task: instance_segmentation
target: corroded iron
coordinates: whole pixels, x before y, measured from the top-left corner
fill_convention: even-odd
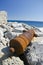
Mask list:
[[[25,32],[17,37],[11,40],[10,41],[10,50],[12,53],[15,52],[19,55],[23,53],[27,46],[28,45],[29,45],[34,36],[35,32],[34,34],[34,30],[30,29],[32,30],[27,30],[29,31]]]

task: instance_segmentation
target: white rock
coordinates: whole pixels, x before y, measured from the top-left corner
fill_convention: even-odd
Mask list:
[[[14,37],[18,36],[24,32],[11,32],[12,36],[12,38],[16,38]]]
[[[22,27],[23,26],[22,23],[14,22],[13,21],[12,25],[14,28],[18,27]]]
[[[7,58],[7,59],[2,61],[2,65],[24,65],[23,61],[18,57],[12,57],[12,60],[11,58]]]
[[[4,35],[2,31],[0,29],[0,41],[1,41]]]
[[[26,29],[22,27],[18,27],[14,29],[20,31],[26,30]]]
[[[15,28],[16,27],[18,27],[18,23],[16,22],[15,22],[11,25]]]
[[[33,27],[27,24],[23,23],[22,22],[23,27],[28,30],[33,28]]]
[[[2,23],[6,24],[7,22],[7,12],[3,11],[0,11],[0,24],[4,24]]]
[[[4,31],[0,30],[0,35],[3,36],[4,36],[3,32]]]
[[[1,41],[3,45],[6,45],[7,42],[5,38],[1,38],[3,39]]]
[[[5,37],[9,39],[11,39],[17,36],[15,35],[17,34],[13,34],[12,32],[7,32],[6,34],[5,32]]]

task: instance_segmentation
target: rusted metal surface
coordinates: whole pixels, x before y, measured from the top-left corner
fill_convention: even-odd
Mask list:
[[[27,30],[29,31],[25,32],[17,37],[11,40],[10,43],[10,51],[13,52],[15,51],[18,55],[22,54],[26,48],[27,46],[28,45],[29,45],[34,36],[35,32],[34,34],[34,30]]]

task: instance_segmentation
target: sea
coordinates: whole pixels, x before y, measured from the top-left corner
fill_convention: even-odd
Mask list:
[[[43,21],[29,21],[17,20],[8,20],[8,22],[14,22],[25,23],[32,26],[39,27],[43,27]]]

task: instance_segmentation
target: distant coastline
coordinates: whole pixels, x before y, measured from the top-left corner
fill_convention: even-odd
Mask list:
[[[29,21],[17,20],[6,20],[9,22],[20,22],[18,23],[22,22],[20,23],[25,23],[29,25],[39,27],[43,27],[43,22],[41,21]]]

